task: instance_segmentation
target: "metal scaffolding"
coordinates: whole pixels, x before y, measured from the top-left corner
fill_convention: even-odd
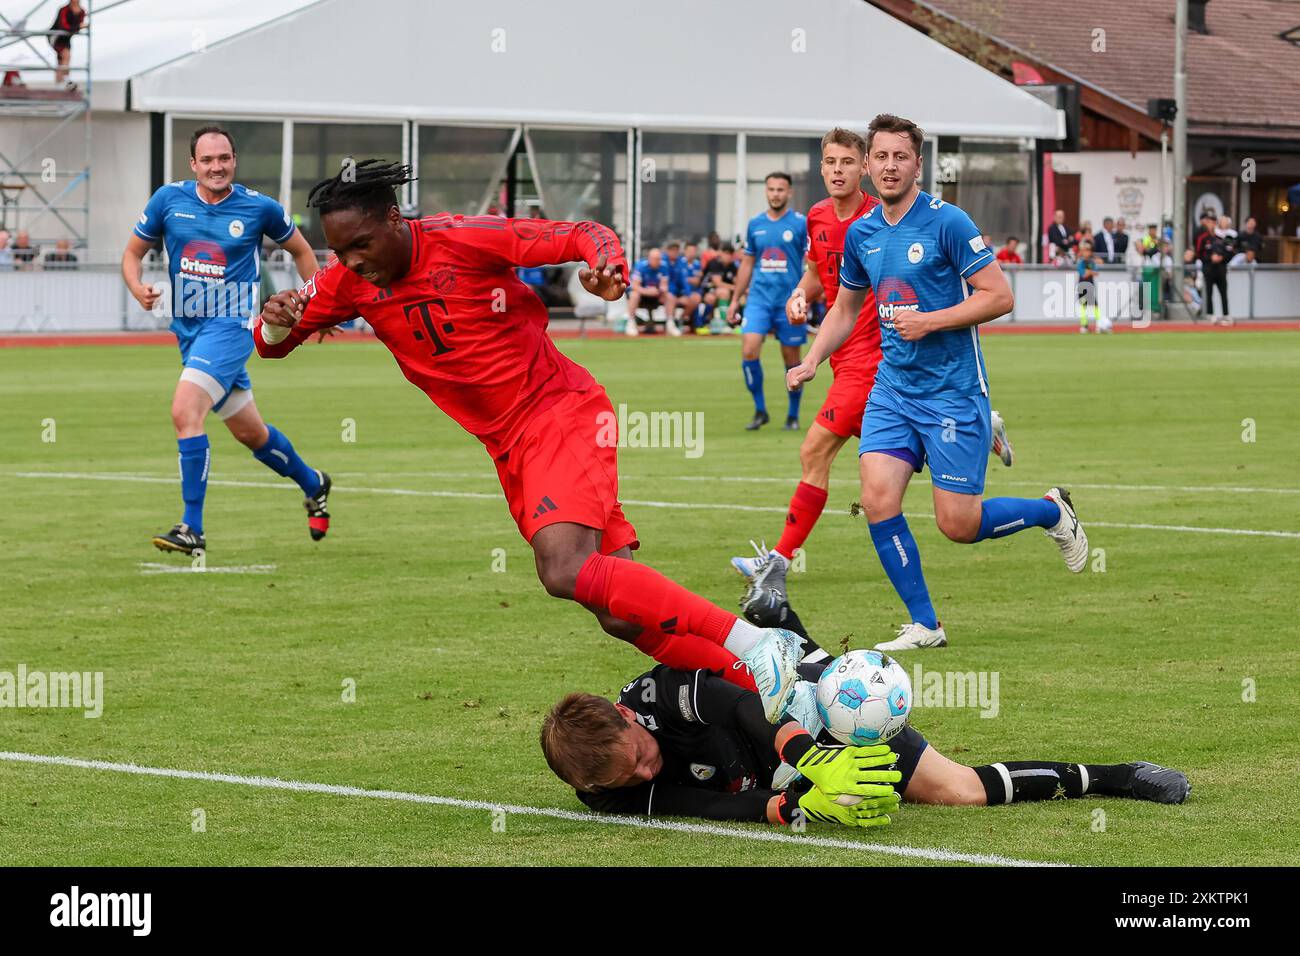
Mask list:
[[[73,49],[84,45],[84,62],[73,56],[61,67],[51,41],[67,34],[50,28],[31,28],[29,21],[49,8],[43,0],[36,0],[27,15],[11,19],[0,13],[0,75],[0,123],[11,124],[18,136],[0,139],[0,230],[32,232],[35,243],[67,239],[76,247],[86,247],[89,233],[91,146],[92,131],[90,105],[92,49],[90,25],[91,3],[85,1],[86,25],[70,39]],[[16,51],[29,54],[15,59]],[[24,76],[35,78],[29,85]]]

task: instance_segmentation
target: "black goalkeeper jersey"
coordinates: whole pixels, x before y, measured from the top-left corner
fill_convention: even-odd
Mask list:
[[[617,701],[635,712],[637,721],[654,736],[662,752],[663,766],[656,778],[643,784],[595,793],[577,792],[581,802],[601,812],[644,814],[650,816],[689,816],[720,820],[765,821],[767,801],[776,793],[770,783],[781,762],[775,751],[775,738],[779,727],[766,721],[759,697],[706,670],[682,671],[661,664],[624,687]]]

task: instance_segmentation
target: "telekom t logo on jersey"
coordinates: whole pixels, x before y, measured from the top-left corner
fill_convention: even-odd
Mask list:
[[[441,335],[449,335],[455,331],[454,323],[447,321],[449,313],[444,300],[440,298],[418,301],[402,308],[413,338],[417,341],[429,342],[433,348],[432,355],[436,357],[453,351],[454,347],[446,343]]]

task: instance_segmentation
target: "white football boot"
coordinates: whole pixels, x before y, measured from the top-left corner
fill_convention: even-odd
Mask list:
[[[1057,503],[1061,513],[1057,523],[1045,531],[1059,546],[1070,572],[1079,573],[1085,569],[1089,555],[1088,539],[1085,530],[1078,520],[1067,490],[1060,488],[1051,488],[1044,497]]]
[[[1014,460],[1014,453],[1007,434],[1005,423],[1002,417],[996,410],[991,410],[992,440],[991,453],[999,458],[1006,467],[1012,467]]]
[[[794,719],[816,740],[825,728],[816,704],[816,683],[809,681],[797,681],[794,695],[783,716]],[[795,767],[783,761],[774,774],[771,787],[775,790],[784,790],[795,780],[801,776]]]
[[[935,630],[917,622],[910,622],[901,626],[893,640],[875,645],[874,649],[880,651],[898,651],[942,647],[947,645],[946,634],[940,621]]]
[[[794,719],[816,740],[825,727],[818,708],[816,698],[817,682],[805,680],[796,680],[795,692],[783,716]]]
[[[750,668],[758,690],[765,716],[770,723],[778,723],[795,693],[798,682],[797,666],[802,658],[803,639],[797,633],[781,628],[766,628],[762,639],[740,660]]]
[[[763,541],[762,545],[751,540],[750,543],[756,553],[753,557],[737,556],[732,558],[730,563],[735,570],[748,580],[752,582],[754,578],[768,562],[775,551],[769,551]]]

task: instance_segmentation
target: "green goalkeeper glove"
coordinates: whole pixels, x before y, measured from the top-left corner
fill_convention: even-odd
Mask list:
[[[838,823],[846,826],[867,827],[888,825],[891,821],[890,812],[898,809],[900,800],[899,795],[887,786],[878,789],[888,790],[888,795],[868,797],[851,806],[842,806],[815,786],[798,799],[799,809],[806,818],[825,823]]]
[[[832,798],[840,794],[851,794],[866,797],[884,797],[893,792],[891,784],[901,782],[901,773],[895,770],[879,769],[895,764],[898,758],[886,744],[867,747],[853,746],[827,746],[814,744],[796,761],[795,768],[825,794]]]

